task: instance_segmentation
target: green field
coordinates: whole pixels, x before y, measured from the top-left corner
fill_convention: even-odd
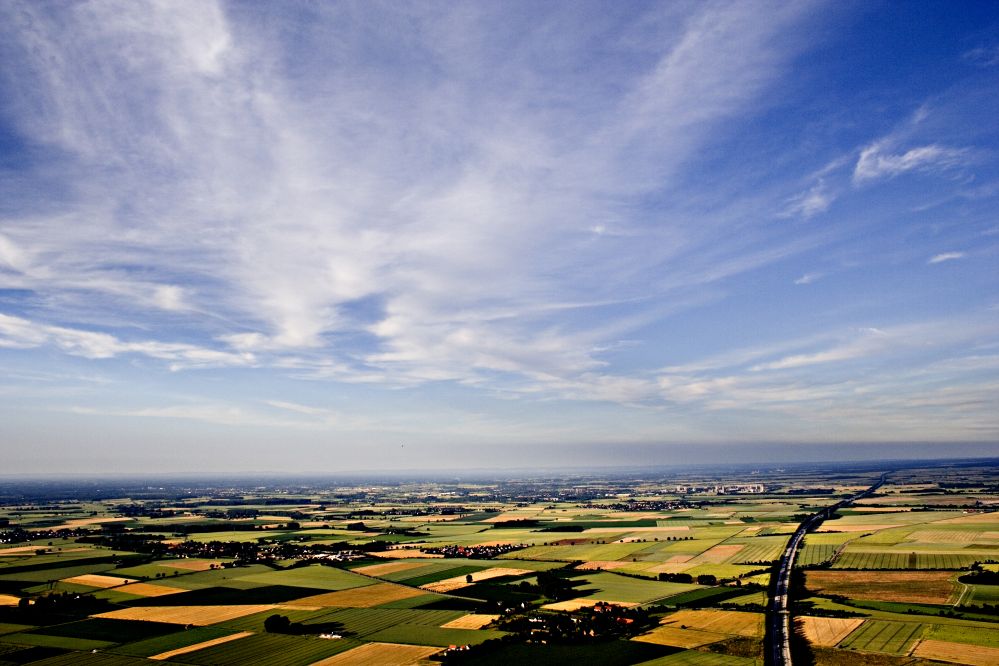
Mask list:
[[[987,604],[995,604],[999,603],[999,586],[993,585],[972,585],[968,594],[961,600],[964,605],[974,604],[976,605]]]
[[[584,592],[582,598],[597,600],[642,603],[646,603],[662,599],[700,588],[696,585],[677,583],[662,582],[654,580],[640,579],[622,576],[608,572],[589,573],[573,580],[580,581],[584,579],[587,583],[574,589]]]
[[[3,642],[26,646],[32,646],[62,648],[77,650],[84,650],[101,649],[115,645],[116,641],[107,641],[61,636],[57,636],[27,632],[7,635],[3,637]]]
[[[82,564],[53,568],[42,568],[19,571],[15,573],[6,573],[0,574],[0,581],[9,581],[43,583],[86,574],[105,573],[114,569],[114,565],[109,563],[97,563],[93,564]]]
[[[949,641],[999,648],[999,631],[996,631],[996,626],[992,626],[980,624],[976,625],[958,624],[934,624],[923,638],[945,641]]]
[[[265,585],[273,585],[294,586],[335,591],[370,585],[376,582],[369,578],[340,569],[319,565],[312,565],[281,571],[271,571],[239,576],[238,580]]]
[[[139,657],[147,657],[233,634],[236,630],[215,626],[210,627],[194,627],[149,639],[132,642],[112,649],[114,653]]]
[[[819,564],[832,560],[839,546],[832,544],[811,544],[807,543],[799,552],[795,564],[797,566],[807,566]]]
[[[851,551],[847,549],[834,562],[831,568],[838,569],[924,570],[959,570],[969,568],[974,562],[982,560],[982,555],[954,553],[938,553],[885,551],[867,552]]]
[[[104,652],[70,652],[58,656],[54,656],[31,662],[32,666],[149,666],[149,661],[140,658]]]
[[[926,625],[916,622],[897,622],[881,620],[868,620],[840,643],[840,647],[857,650],[895,654],[906,654],[911,648],[914,641],[922,636]]]
[[[240,666],[244,664],[258,664],[270,666],[304,666],[358,646],[359,642],[350,639],[326,640],[318,638],[289,636],[274,634],[262,634],[250,636],[175,657],[167,661],[204,666]]]
[[[306,619],[300,620],[305,626],[338,623],[342,625],[342,631],[356,636],[363,637],[397,625],[428,627],[436,627],[465,615],[466,612],[451,610],[388,609],[380,608],[351,608],[314,612]],[[231,627],[231,622],[225,624]]]

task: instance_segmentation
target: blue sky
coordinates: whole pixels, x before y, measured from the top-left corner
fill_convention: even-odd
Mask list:
[[[340,470],[699,462],[866,457],[915,451],[942,456],[999,453],[999,5],[983,2],[214,3],[202,2],[3,2],[0,21],[0,441],[7,472]]]

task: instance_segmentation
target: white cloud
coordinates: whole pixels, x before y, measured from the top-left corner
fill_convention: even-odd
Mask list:
[[[999,65],[999,45],[993,44],[974,48],[964,53],[963,58],[969,62],[984,67],[989,67]]]
[[[965,164],[969,154],[967,150],[932,144],[914,148],[900,154],[885,153],[887,147],[882,141],[862,149],[853,173],[853,181],[857,184],[884,178],[891,178],[908,171],[919,170],[925,171],[950,169]]]
[[[18,317],[0,313],[0,347],[17,348],[30,348],[51,345],[71,355],[94,359],[106,359],[127,354],[134,354],[171,362],[170,369],[180,369],[196,367],[249,366],[255,363],[254,355],[248,353],[238,354],[210,349],[188,344],[151,341],[125,342],[110,334],[42,324]]]
[[[825,275],[821,273],[807,273],[794,280],[794,285],[806,285],[811,284],[817,280],[821,279]]]
[[[946,252],[935,255],[928,260],[927,264],[935,264],[964,258],[966,255],[962,252]]]
[[[836,197],[829,191],[824,182],[821,181],[808,190],[797,195],[788,200],[785,208],[781,213],[782,217],[800,217],[807,219],[827,211]]]

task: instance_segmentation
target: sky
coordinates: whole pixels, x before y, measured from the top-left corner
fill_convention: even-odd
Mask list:
[[[277,471],[288,472],[862,459],[873,457],[999,455],[999,4],[986,2],[254,2],[48,2],[0,1],[0,456],[5,473]]]

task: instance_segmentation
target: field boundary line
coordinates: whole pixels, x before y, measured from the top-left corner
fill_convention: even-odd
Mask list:
[[[160,661],[168,659],[172,657],[198,651],[202,649],[222,644],[254,635],[254,632],[246,631],[234,634],[193,644],[188,646],[164,652],[148,657],[148,659]]]

